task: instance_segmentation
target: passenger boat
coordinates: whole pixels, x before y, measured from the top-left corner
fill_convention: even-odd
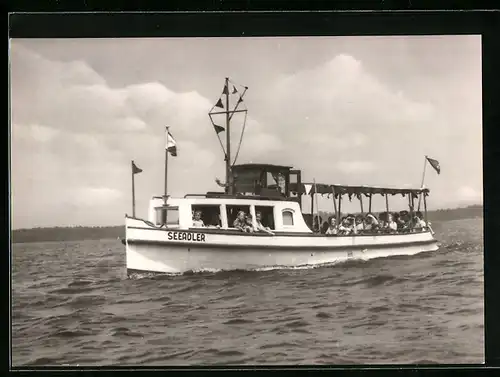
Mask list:
[[[418,189],[356,186],[302,182],[301,171],[288,166],[265,164],[231,164],[230,119],[236,113],[248,110],[238,110],[247,88],[240,94],[234,84],[230,94],[230,80],[226,78],[222,96],[209,114],[218,138],[222,132],[226,132],[226,146],[224,150],[226,165],[226,182],[218,184],[225,189],[221,192],[193,193],[177,198],[167,195],[167,170],[169,153],[175,155],[176,142],[167,127],[166,133],[165,170],[165,188],[163,196],[154,196],[150,201],[147,219],[136,218],[134,214],[125,218],[126,232],[125,238],[127,271],[129,275],[136,273],[161,273],[174,274],[196,271],[243,270],[302,267],[327,265],[353,259],[366,259],[399,255],[412,255],[422,252],[438,250],[438,244],[429,225],[404,232],[368,231],[345,235],[330,235],[314,232],[312,224],[319,211],[314,212],[314,200],[319,195],[329,195],[332,199],[335,219],[340,223],[343,199],[355,197],[360,201],[361,214],[372,213],[372,196],[377,195],[385,196],[386,212],[389,213],[389,197],[395,195],[407,196],[410,218],[414,218],[414,201],[423,202],[424,218],[427,224],[427,198],[430,190],[422,187]],[[235,220],[240,212],[251,215],[252,228],[258,228],[257,213],[266,228],[262,231],[246,232],[236,228]],[[303,214],[302,203],[304,196],[311,196],[311,213]],[[213,114],[225,114],[226,127],[215,124],[212,119]],[[229,96],[235,94],[239,97],[236,106],[229,110]],[[200,213],[203,226],[192,219],[194,213]],[[368,200],[368,212],[363,211],[363,196]],[[132,161],[133,167],[132,179],[139,170]],[[217,106],[223,111],[213,111]],[[225,96],[225,106],[221,100]]]

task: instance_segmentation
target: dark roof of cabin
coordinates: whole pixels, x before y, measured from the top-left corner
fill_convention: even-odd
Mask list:
[[[251,163],[249,163],[245,164],[233,165],[233,169],[268,169],[276,170],[281,169],[279,170],[288,169],[286,170],[292,169],[292,167],[279,165],[267,164]]]
[[[382,187],[360,186],[333,185],[329,184],[313,183],[301,183],[298,188],[295,183],[291,189],[293,191],[297,191],[303,193],[307,192],[305,185],[310,185],[311,187],[309,193],[328,194],[335,192],[336,196],[340,194],[342,195],[347,194],[348,196],[362,194],[366,195],[373,194],[387,194],[394,195],[398,194],[405,195],[410,194],[417,195],[424,192],[427,196],[429,189],[425,188],[421,189],[399,188],[386,188]]]

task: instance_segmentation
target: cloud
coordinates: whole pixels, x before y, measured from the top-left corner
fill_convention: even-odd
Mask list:
[[[198,64],[182,70],[182,80],[173,71],[148,73],[155,65],[147,57],[156,55],[159,43],[180,48],[171,41],[151,42],[149,56],[146,48],[138,66],[123,62],[121,78],[109,72],[117,54],[132,42],[115,41],[112,55],[102,46],[93,51],[93,41],[82,42],[90,52],[80,54],[76,49],[63,58],[49,58],[48,47],[42,55],[22,46],[30,44],[15,40],[11,43],[12,161],[12,191],[14,207],[14,225],[27,226],[34,224],[58,225],[77,221],[82,224],[122,224],[122,216],[130,207],[130,160],[134,160],[144,171],[136,177],[136,201],[139,215],[145,215],[148,197],[162,193],[164,181],[164,126],[169,125],[178,143],[179,157],[169,159],[168,178],[169,192],[174,195],[220,189],[214,182],[215,176],[224,179],[224,156],[207,114],[220,93],[210,76],[211,68],[205,70]],[[346,47],[345,52],[328,55],[324,48],[306,50],[319,52],[299,61],[297,51],[314,44],[317,40],[303,39],[285,43],[277,56],[273,51],[273,39],[261,40],[254,46],[269,46],[260,66],[269,65],[269,72],[277,72],[276,61],[282,74],[262,76],[255,71],[254,62],[234,56],[233,64],[250,73],[240,81],[253,77],[244,103],[249,109],[243,141],[237,162],[265,162],[292,166],[302,170],[305,181],[388,186],[419,185],[424,154],[439,159],[443,168],[440,177],[428,171],[425,184],[432,190],[430,206],[450,201],[456,203],[478,197],[482,190],[481,147],[480,69],[472,75],[470,58],[454,57],[453,76],[446,76],[447,70],[439,70],[440,75],[424,74],[421,67],[405,71],[412,62],[417,66],[421,60],[417,53],[388,68],[378,59],[378,71],[368,58]],[[235,158],[244,118],[242,113],[231,120],[232,159]],[[207,67],[219,67],[218,53],[208,55],[190,46],[189,62],[204,57]],[[84,196],[102,205],[99,217],[87,209],[89,199],[70,200],[87,189]],[[440,68],[437,50],[434,46],[424,59]],[[64,55],[68,45],[59,40],[58,54]],[[180,81],[191,81],[190,87],[184,91],[178,89]],[[398,77],[408,85],[400,85],[389,77]],[[71,217],[62,202],[72,205]],[[411,80],[403,80],[406,71],[412,73]],[[345,46],[357,44],[353,38]],[[251,50],[253,41],[244,48]]]
[[[138,182],[137,196],[158,194],[160,190],[151,191],[148,187],[163,188],[164,126],[168,124],[179,143],[179,157],[170,162],[170,190],[180,193],[182,185],[197,192],[197,184],[202,181],[201,188],[212,187],[214,174],[210,171],[214,164],[218,143],[208,120],[209,101],[195,92],[177,93],[158,83],[144,83],[111,88],[102,77],[83,61],[59,62],[46,59],[16,44],[12,49],[11,67],[12,73],[12,184],[14,207],[14,224],[29,222],[43,215],[41,206],[39,216],[28,210],[35,200],[49,211],[54,224],[63,223],[69,218],[61,203],[64,198],[84,219],[84,223],[95,222],[118,223],[129,203],[123,199],[129,195],[130,177],[128,170],[132,158],[145,170]],[[94,204],[102,205],[104,213],[115,213],[97,218],[85,214],[85,208]],[[193,173],[180,180],[174,177],[190,169]],[[139,183],[145,180],[150,184],[145,187]],[[29,212],[33,219],[26,217]]]

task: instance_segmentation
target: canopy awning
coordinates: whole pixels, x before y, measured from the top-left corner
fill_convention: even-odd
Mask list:
[[[366,186],[355,186],[337,185],[317,183],[302,183],[300,184],[290,184],[290,190],[297,193],[314,194],[332,194],[334,193],[337,198],[340,195],[347,195],[351,196],[356,195],[362,195],[369,196],[374,194],[383,195],[395,195],[399,194],[404,196],[411,194],[415,197],[422,193],[427,196],[429,193],[429,189],[425,188],[421,189],[399,188],[389,188]]]

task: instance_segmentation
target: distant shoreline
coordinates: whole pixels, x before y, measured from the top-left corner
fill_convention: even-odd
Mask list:
[[[124,238],[125,234],[125,228],[122,224],[117,226],[89,227],[85,226],[67,227],[55,227],[22,229],[17,229],[12,231],[12,243],[49,242],[90,240],[109,239]],[[483,217],[483,205],[472,205],[461,208],[428,211],[428,217],[430,221],[444,221]],[[325,212],[320,211],[320,215],[325,221],[329,214]]]

